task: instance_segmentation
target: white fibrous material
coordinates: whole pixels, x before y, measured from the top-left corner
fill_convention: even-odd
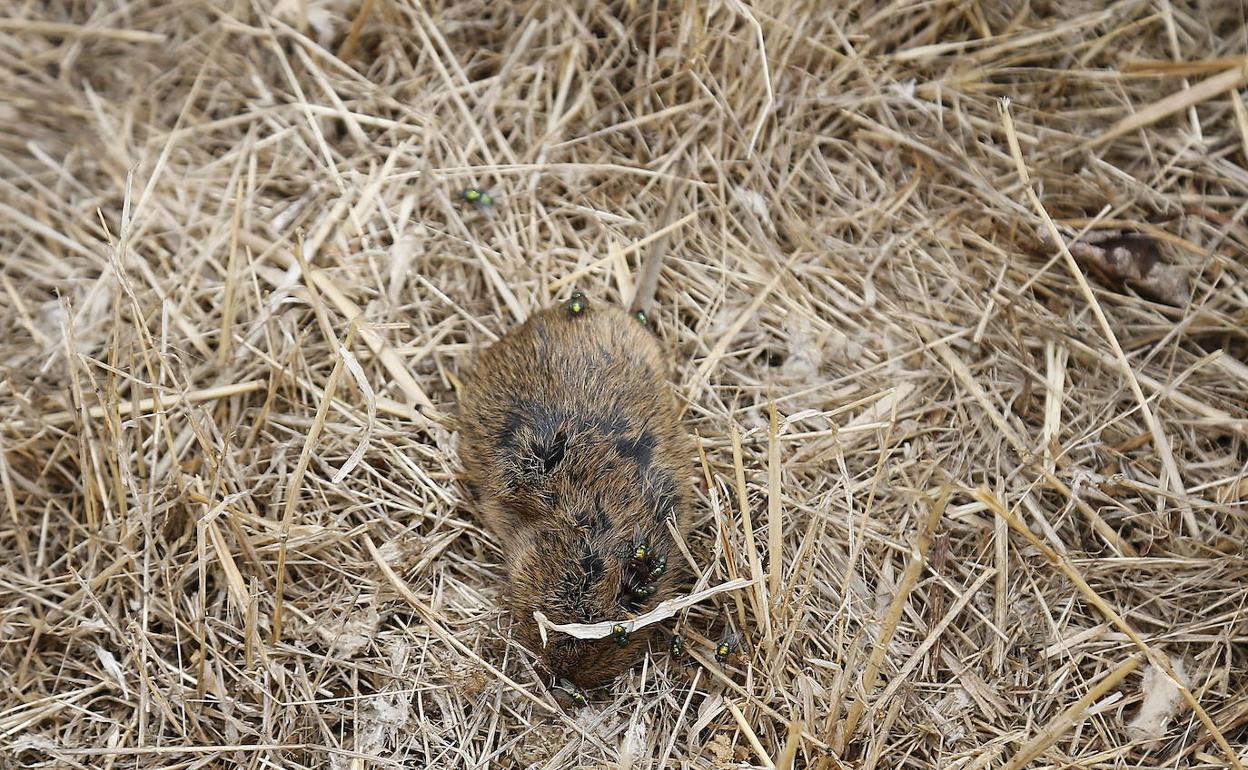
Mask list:
[[[1141,689],[1144,697],[1138,712],[1126,727],[1127,734],[1133,740],[1155,744],[1165,737],[1169,725],[1180,709],[1181,697],[1179,686],[1161,669],[1155,666],[1149,666],[1144,673]],[[1182,661],[1174,661],[1173,670],[1184,687],[1188,686],[1188,679]]]

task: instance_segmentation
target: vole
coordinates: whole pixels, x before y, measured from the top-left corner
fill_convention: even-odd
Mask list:
[[[653,628],[588,641],[552,631],[543,647],[533,612],[538,609],[553,623],[590,623],[628,618],[644,612],[675,593],[682,577],[669,522],[684,534],[692,495],[692,440],[680,425],[676,402],[668,381],[669,364],[644,314],[593,301],[578,292],[565,302],[537,312],[485,350],[463,382],[458,409],[459,452],[478,516],[503,547],[509,583],[509,601],[518,640],[539,656],[550,673],[583,688],[600,685],[623,673],[641,658]]]

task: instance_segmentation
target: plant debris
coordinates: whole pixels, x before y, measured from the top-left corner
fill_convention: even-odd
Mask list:
[[[0,766],[29,768],[736,767],[816,768],[1237,767],[1248,722],[1248,618],[1243,610],[1248,534],[1248,121],[1242,3],[1001,0],[997,2],[709,3],[285,0],[275,3],[9,2],[0,29]],[[569,711],[510,632],[503,558],[476,521],[456,459],[455,388],[476,352],[537,309],[573,291],[621,306],[653,283],[654,302],[641,309],[672,358],[686,426],[698,437],[693,529],[671,558],[691,570],[695,586],[742,585],[679,608],[643,664]],[[1163,648],[1190,681],[1176,702],[1153,670]],[[727,629],[741,633],[747,650],[719,667],[712,654]],[[1074,258],[1033,238],[1057,225]],[[492,208],[464,204],[468,188],[489,191]],[[668,632],[685,640],[686,661],[668,656]],[[642,270],[653,249],[666,249],[658,270]]]
[[[1156,239],[1144,234],[1127,232],[1120,230],[1095,230],[1066,245],[1075,258],[1092,269],[1112,286],[1131,285],[1150,297],[1174,306],[1182,306],[1188,301],[1190,286],[1188,271],[1162,262],[1161,248]],[[1047,236],[1041,239],[1047,243]]]

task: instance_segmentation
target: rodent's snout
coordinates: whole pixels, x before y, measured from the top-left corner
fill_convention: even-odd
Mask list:
[[[668,571],[666,554],[671,544],[655,536],[644,542],[633,537],[587,538],[581,533],[542,532],[525,548],[512,552],[512,612],[517,621],[515,633],[523,645],[539,655],[545,668],[557,678],[565,679],[581,687],[592,687],[609,681],[634,665],[647,648],[653,628],[615,634],[599,639],[580,639],[549,630],[544,646],[533,612],[540,611],[553,623],[590,623],[622,621],[645,611],[669,592],[672,576]]]
[[[585,640],[566,637],[557,641],[553,639],[541,653],[544,665],[556,678],[565,679],[582,688],[592,688],[609,682],[630,668],[646,650],[652,629],[647,628],[634,634],[627,646],[621,647],[610,636],[602,639]]]

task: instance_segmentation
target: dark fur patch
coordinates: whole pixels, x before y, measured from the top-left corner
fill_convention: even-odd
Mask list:
[[[509,470],[514,482],[521,481],[513,475],[518,472],[522,476],[533,476],[551,472],[563,458],[566,452],[567,434],[559,428],[563,415],[533,400],[524,399],[513,402],[497,435],[497,442],[500,453],[499,461]]]
[[[531,425],[537,434],[544,437],[554,435],[559,431],[566,419],[564,412],[546,405],[539,402],[529,402],[529,413],[531,417]]]
[[[594,536],[600,536],[609,531],[611,525],[609,519],[600,507],[592,511],[583,511],[576,514],[575,516],[578,526],[587,530]]]
[[[620,455],[637,463],[639,472],[645,472],[651,464],[653,453],[657,440],[653,433],[646,431],[636,438],[619,438],[614,441],[615,446]]]
[[[505,451],[513,451],[516,445],[517,435],[524,423],[524,416],[518,404],[506,416],[502,427],[498,435],[498,446]]]
[[[536,452],[542,462],[545,473],[550,473],[563,459],[566,451],[567,441],[567,434],[560,430],[549,444],[537,447]]]
[[[587,553],[580,559],[580,564],[584,577],[591,585],[596,583],[602,579],[605,573],[605,563],[602,557],[594,553]]]
[[[509,450],[517,445],[517,434],[527,425],[539,436],[552,436],[565,431],[589,431],[596,430],[608,437],[625,435],[632,430],[632,422],[617,409],[613,408],[601,414],[575,414],[528,399],[514,401],[498,434],[498,444]]]
[[[610,411],[594,420],[593,425],[606,436],[613,436],[625,434],[629,432],[631,428],[631,422],[622,414],[618,411]]]

